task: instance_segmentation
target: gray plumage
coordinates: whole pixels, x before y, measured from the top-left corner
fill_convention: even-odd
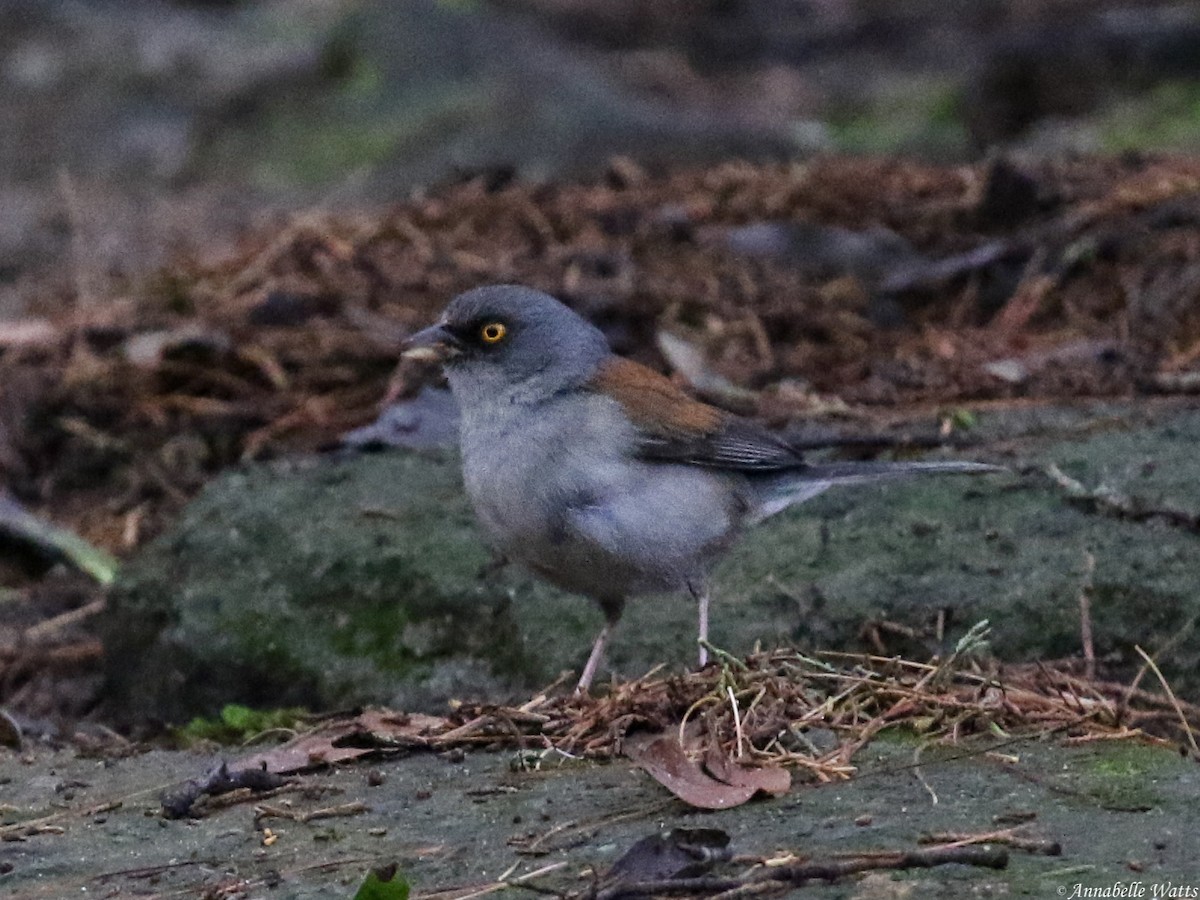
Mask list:
[[[518,286],[494,286],[472,290],[453,299],[438,324],[411,338],[412,346],[437,348],[461,412],[461,446],[465,486],[479,518],[497,549],[562,588],[588,596],[600,604],[609,622],[595,646],[580,685],[586,689],[626,598],[651,591],[690,589],[701,601],[701,633],[707,628],[707,596],[700,587],[710,566],[745,528],[836,485],[920,473],[972,473],[996,471],[996,467],[964,462],[884,462],[811,464],[778,436],[755,423],[726,414],[684,396],[661,376],[613,356],[600,330],[548,295]],[[493,342],[483,336],[485,327],[503,335]]]

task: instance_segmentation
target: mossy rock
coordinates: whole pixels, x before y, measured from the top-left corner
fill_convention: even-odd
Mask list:
[[[177,526],[125,566],[105,619],[111,696],[122,718],[174,721],[216,713],[224,703],[325,708],[372,701],[435,710],[451,697],[515,697],[581,665],[602,618],[588,601],[558,592],[516,569],[486,573],[489,556],[461,490],[457,458],[398,452],[248,467],[217,479],[188,509]],[[911,630],[916,640],[881,631],[887,651],[919,657],[947,651],[972,623],[991,621],[993,653],[1011,661],[1080,654],[1080,593],[1088,582],[1097,655],[1136,668],[1135,644],[1152,653],[1167,647],[1158,662],[1180,695],[1200,697],[1200,633],[1186,626],[1200,615],[1200,542],[1196,534],[1154,518],[1138,522],[1075,506],[1045,476],[1012,474],[980,478],[944,477],[833,491],[754,530],[715,573],[712,640],[735,654],[779,644],[855,650],[870,649],[863,626],[885,620]],[[1019,450],[1021,463],[1055,463],[1087,485],[1106,484],[1153,504],[1200,509],[1200,413],[1181,413],[1155,424],[1097,433],[1080,440],[1040,440]],[[613,671],[633,677],[662,662],[679,670],[695,658],[695,605],[681,597],[650,597],[631,603],[609,652]]]
[[[481,576],[491,557],[477,535],[459,484],[457,463],[408,453],[388,453],[352,459],[253,466],[218,479],[189,507],[176,527],[127,566],[113,593],[105,622],[109,680],[117,707],[128,716],[179,722],[196,713],[210,714],[229,701],[258,706],[303,705],[319,708],[371,701],[426,705],[450,698],[462,688],[498,692],[542,678],[575,662],[536,639],[538,622],[551,615],[566,647],[584,647],[596,623],[588,605],[527,580],[499,581]],[[528,640],[518,622],[534,627]]]

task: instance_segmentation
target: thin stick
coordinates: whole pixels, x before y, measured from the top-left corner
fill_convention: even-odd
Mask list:
[[[1013,827],[985,833],[974,834],[953,832],[924,834],[918,841],[923,844],[935,844],[943,848],[956,847],[987,843],[1001,843],[1031,853],[1058,857],[1062,852],[1061,844],[1056,841],[1034,838],[1018,833],[1025,825],[1019,825]]]
[[[1093,585],[1093,579],[1096,562],[1094,555],[1090,551],[1084,550],[1085,567],[1083,581],[1081,585],[1078,597],[1081,623],[1081,638],[1085,662],[1085,674],[1088,680],[1095,678],[1095,656],[1090,601]]]
[[[959,847],[863,854],[853,858],[831,860],[823,862],[805,862],[758,870],[740,878],[702,877],[619,883],[592,893],[583,894],[598,900],[657,895],[705,895],[739,889],[750,884],[773,883],[781,886],[798,886],[813,880],[833,881],[845,876],[871,870],[898,870],[914,868],[928,868],[948,864],[959,864],[998,869],[1007,868],[1009,853],[999,848],[972,846]]]
[[[83,213],[73,178],[67,169],[63,168],[58,171],[58,185],[66,209],[71,232],[70,240],[72,272],[75,289],[75,310],[93,309],[95,305],[88,278],[85,272],[83,247],[84,235]]]
[[[920,744],[915,750],[913,756],[912,771],[915,777],[930,796],[932,805],[938,805],[939,801],[938,795],[926,779],[923,774],[920,767],[920,758],[926,744]]]
[[[103,611],[106,605],[105,598],[100,598],[78,608],[63,613],[38,623],[26,629],[23,636],[27,641],[36,642],[54,633]]]
[[[735,728],[736,738],[736,756],[740,759],[745,755],[744,750],[744,737],[740,711],[732,686],[727,686],[726,689],[732,710]]]
[[[449,894],[456,890],[467,890],[467,893],[455,894],[447,900],[467,900],[515,887],[532,887],[526,883],[535,878],[564,867],[568,864],[564,861],[549,864],[538,869],[513,878],[508,878],[520,863],[515,863],[494,882],[477,888],[462,888],[458,889],[450,888],[423,894],[413,895],[418,900],[427,900]]]
[[[1179,702],[1155,661],[1139,646],[1135,645],[1135,650],[1143,659],[1158,679],[1176,712],[1186,734],[1194,755],[1200,760],[1200,749],[1190,723],[1187,718]]]
[[[1163,655],[1169,652],[1190,633],[1200,619],[1200,614],[1192,616],[1186,623],[1161,646],[1156,651],[1155,656]],[[1123,712],[1128,706],[1130,701],[1138,692],[1138,686],[1148,670],[1147,666],[1143,664],[1131,683],[1125,690],[1120,701],[1120,708]]]

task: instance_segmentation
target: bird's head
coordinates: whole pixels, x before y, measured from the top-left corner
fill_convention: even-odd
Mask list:
[[[602,332],[552,296],[516,284],[479,287],[459,295],[450,302],[437,323],[411,336],[405,343],[404,356],[439,360],[444,366],[452,389],[461,404],[491,398],[548,394],[586,381],[611,353]]]

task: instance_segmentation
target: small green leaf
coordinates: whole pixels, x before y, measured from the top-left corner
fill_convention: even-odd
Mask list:
[[[397,865],[393,863],[369,872],[355,894],[353,900],[407,900],[410,890],[410,886],[407,880],[399,871]]]
[[[964,431],[973,429],[978,423],[977,417],[971,410],[959,407],[951,410],[948,417],[953,428],[957,430]]]
[[[289,708],[263,711],[237,704],[227,704],[222,708],[219,720],[203,718],[195,718],[185,727],[176,731],[177,738],[186,744],[201,740],[212,740],[221,743],[242,743],[272,729],[293,729],[306,714],[305,709]]]

